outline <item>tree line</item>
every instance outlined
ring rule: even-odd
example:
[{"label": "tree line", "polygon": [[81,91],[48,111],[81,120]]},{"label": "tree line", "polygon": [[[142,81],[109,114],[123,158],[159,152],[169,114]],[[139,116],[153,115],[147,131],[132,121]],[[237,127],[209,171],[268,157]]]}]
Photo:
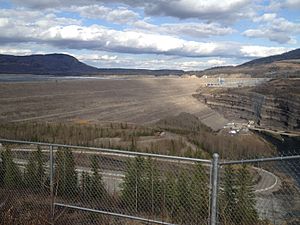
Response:
[{"label": "tree line", "polygon": [[[81,177],[81,181],[79,182],[78,174],[71,149],[63,148],[57,151],[55,159],[54,188],[55,194],[64,198],[75,198],[83,195],[87,200],[95,199],[99,200],[107,194],[103,183],[101,174],[99,173],[100,169],[99,162],[94,154],[90,160],[90,164],[91,172],[82,172]],[[49,191],[49,178],[45,170],[46,164],[45,166],[46,161],[39,146],[37,150],[32,152],[24,169],[22,171],[20,166],[14,160],[13,152],[8,148],[1,152],[0,165],[0,187],[15,189],[22,189],[26,188],[36,192],[41,191]]]},{"label": "tree line", "polygon": [[[194,157],[207,157],[200,148],[196,151],[190,149],[182,138],[160,138],[159,135],[163,130],[154,126],[143,126],[124,123],[113,123],[97,125],[89,124],[74,124],[62,123],[24,122],[22,123],[16,123],[0,124],[0,137],[4,138],[31,141],[55,143],[88,146],[121,149],[131,151],[136,151],[183,156]],[[148,136],[152,141],[143,142],[143,137],[146,141]],[[119,139],[116,141],[113,139]]]},{"label": "tree line", "polygon": [[[138,157],[129,161],[127,167],[126,174],[122,188],[121,199],[124,205],[128,207],[131,211],[148,213],[158,216],[163,214],[163,217],[176,224],[207,224],[209,216],[209,172],[200,163],[184,168],[171,169],[167,172],[158,171],[159,164],[153,160]],[[270,221],[260,219],[256,208],[256,204],[253,186],[254,184],[252,175],[249,167],[244,165],[235,167],[229,166],[226,167],[223,175],[218,197],[218,215],[220,224],[227,225],[269,225]]]},{"label": "tree line", "polygon": [[[47,142],[98,147],[125,149],[132,151],[141,151],[161,154],[165,154],[183,156],[209,158],[216,152],[223,158],[238,159],[253,157],[271,156],[275,153],[271,146],[254,135],[231,136],[214,132],[203,124],[195,116],[185,113],[164,119],[159,121],[155,124],[145,126],[122,123],[113,123],[97,125],[93,124],[45,123],[35,123],[29,122],[0,124],[0,136],[4,138],[34,141]],[[164,131],[168,131],[182,137],[181,139],[166,139],[162,141],[157,140],[152,142],[147,146],[139,143],[140,137],[151,136],[156,136]],[[190,150],[189,145],[182,141],[183,138],[196,147],[197,150]],[[114,142],[109,139],[118,138],[121,140]]]},{"label": "tree line", "polygon": [[[6,123],[0,124],[0,136],[4,138],[23,140],[31,141],[46,142],[77,145],[94,146],[98,143],[94,142],[98,138],[113,138],[118,137],[125,141],[131,141],[133,137],[146,136],[150,136],[154,135],[157,130],[150,127],[148,127],[123,123],[93,124],[58,123],[34,122],[25,122],[21,123]],[[97,146],[100,147],[109,147],[107,146]]]}]

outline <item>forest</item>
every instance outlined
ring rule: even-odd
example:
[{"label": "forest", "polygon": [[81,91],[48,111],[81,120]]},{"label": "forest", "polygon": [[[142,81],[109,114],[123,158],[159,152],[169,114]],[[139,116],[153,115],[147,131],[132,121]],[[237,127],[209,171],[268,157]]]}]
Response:
[{"label": "forest", "polygon": [[226,159],[232,159],[255,158],[277,154],[273,146],[255,134],[251,133],[245,135],[233,136],[213,131],[199,121],[197,117],[187,113],[182,113],[177,116],[165,118],[153,124],[142,125],[123,123],[106,123],[102,124],[78,123],[31,122],[15,123],[8,123],[0,124],[0,137],[4,138],[22,140],[75,145],[110,148],[126,150],[172,155],[202,158],[211,158],[213,153],[219,153],[221,158]]}]

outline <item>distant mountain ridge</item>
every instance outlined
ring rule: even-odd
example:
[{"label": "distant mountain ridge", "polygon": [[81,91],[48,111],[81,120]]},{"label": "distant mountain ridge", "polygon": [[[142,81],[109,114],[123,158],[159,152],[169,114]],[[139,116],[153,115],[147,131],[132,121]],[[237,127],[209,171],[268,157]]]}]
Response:
[{"label": "distant mountain ridge", "polygon": [[182,70],[154,70],[138,69],[106,68],[101,69],[93,67],[81,62],[74,57],[66,54],[53,54],[21,56],[6,55],[0,54],[0,74],[23,74],[46,75],[69,76],[92,75],[155,75],[159,76],[166,75],[181,75],[185,72]]},{"label": "distant mountain ridge", "polygon": [[198,76],[204,76],[202,75],[211,76],[220,76],[224,77],[233,75],[234,76],[240,76],[263,77],[275,78],[294,77],[300,77],[300,49],[296,49],[279,55],[276,55],[255,59],[237,66],[224,66],[211,68],[201,71],[191,71],[187,73],[194,74]]},{"label": "distant mountain ridge", "polygon": [[22,56],[4,55],[0,55],[0,73],[17,74],[26,74],[49,75],[64,75],[62,74],[69,75],[80,75],[85,73],[90,74],[94,74],[98,72],[98,69],[87,65],[79,61],[74,57],[69,55],[61,54],[48,54],[46,55],[38,55]]},{"label": "distant mountain ridge", "polygon": [[214,76],[237,74],[249,75],[255,77],[284,77],[288,76],[295,77],[300,77],[300,49],[296,49],[285,53],[256,59],[237,66],[224,66],[211,68],[201,71],[194,71],[172,70],[165,69],[159,70],[135,69],[111,68],[98,68],[88,65],[69,55],[63,54],[32,55],[26,56],[0,55],[0,74],[23,74],[44,75],[67,76],[98,75],[153,75],[157,76],[174,75],[193,74],[199,76],[205,75]]}]

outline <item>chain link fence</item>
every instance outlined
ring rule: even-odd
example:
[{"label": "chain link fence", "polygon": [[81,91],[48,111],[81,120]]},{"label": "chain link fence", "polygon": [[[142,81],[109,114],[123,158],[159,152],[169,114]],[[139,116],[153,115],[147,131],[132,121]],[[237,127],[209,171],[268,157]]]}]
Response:
[{"label": "chain link fence", "polygon": [[218,199],[219,215],[219,220],[221,224],[240,225],[293,225],[300,224],[300,156],[287,156],[285,157],[277,157],[266,159],[260,159],[237,161],[230,161],[221,163],[220,172],[220,179]]},{"label": "chain link fence", "polygon": [[300,174],[300,155],[275,158],[235,161],[219,161],[217,153],[212,160],[207,160],[106,149],[6,140],[0,139],[1,144],[0,175],[0,224],[42,224],[54,224],[58,225],[69,224],[129,224],[179,224],[194,225],[198,224],[245,225],[295,225],[300,223]]},{"label": "chain link fence", "polygon": [[[162,159],[154,156],[141,154],[140,156],[124,154],[108,153],[89,151],[83,151],[65,148],[61,148],[56,151],[55,156],[56,161],[55,170],[55,190],[56,202],[59,202],[57,209],[72,206],[83,207],[87,213],[87,208],[99,210],[99,214],[107,214],[104,212],[112,212],[116,214],[115,217],[127,217],[125,215],[137,217],[136,221],[157,221],[158,224],[182,223],[186,221],[191,224],[207,223],[208,213],[209,166],[199,160],[199,162],[194,162],[186,161],[180,158],[176,160],[171,157]],[[93,217],[83,218],[79,214],[71,224],[92,224]],[[66,212],[58,220],[70,219],[74,217]],[[114,223],[115,218],[106,218],[102,222],[100,217],[101,223]]]},{"label": "chain link fence", "polygon": [[43,152],[40,146],[33,145],[12,145],[8,146],[1,146],[0,159],[0,224],[6,225],[9,224],[47,224],[47,221],[50,221],[51,202],[50,191],[49,167],[47,163],[49,160],[49,152]]}]

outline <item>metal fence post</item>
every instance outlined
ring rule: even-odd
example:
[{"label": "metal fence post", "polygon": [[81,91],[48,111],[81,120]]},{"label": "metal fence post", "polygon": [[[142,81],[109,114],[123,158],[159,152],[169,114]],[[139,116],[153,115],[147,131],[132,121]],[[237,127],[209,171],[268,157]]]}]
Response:
[{"label": "metal fence post", "polygon": [[50,149],[50,166],[49,164],[50,170],[50,192],[51,204],[50,208],[51,206],[51,224],[54,224],[54,206],[55,208],[54,203],[54,181],[53,183],[54,175],[54,167],[53,163],[54,165],[53,152],[53,147],[51,144]]},{"label": "metal fence post", "polygon": [[212,188],[211,194],[210,213],[210,225],[216,225],[217,223],[217,205],[218,185],[219,167],[219,155],[216,153],[215,152],[213,156],[212,167],[212,185],[211,190]]}]

